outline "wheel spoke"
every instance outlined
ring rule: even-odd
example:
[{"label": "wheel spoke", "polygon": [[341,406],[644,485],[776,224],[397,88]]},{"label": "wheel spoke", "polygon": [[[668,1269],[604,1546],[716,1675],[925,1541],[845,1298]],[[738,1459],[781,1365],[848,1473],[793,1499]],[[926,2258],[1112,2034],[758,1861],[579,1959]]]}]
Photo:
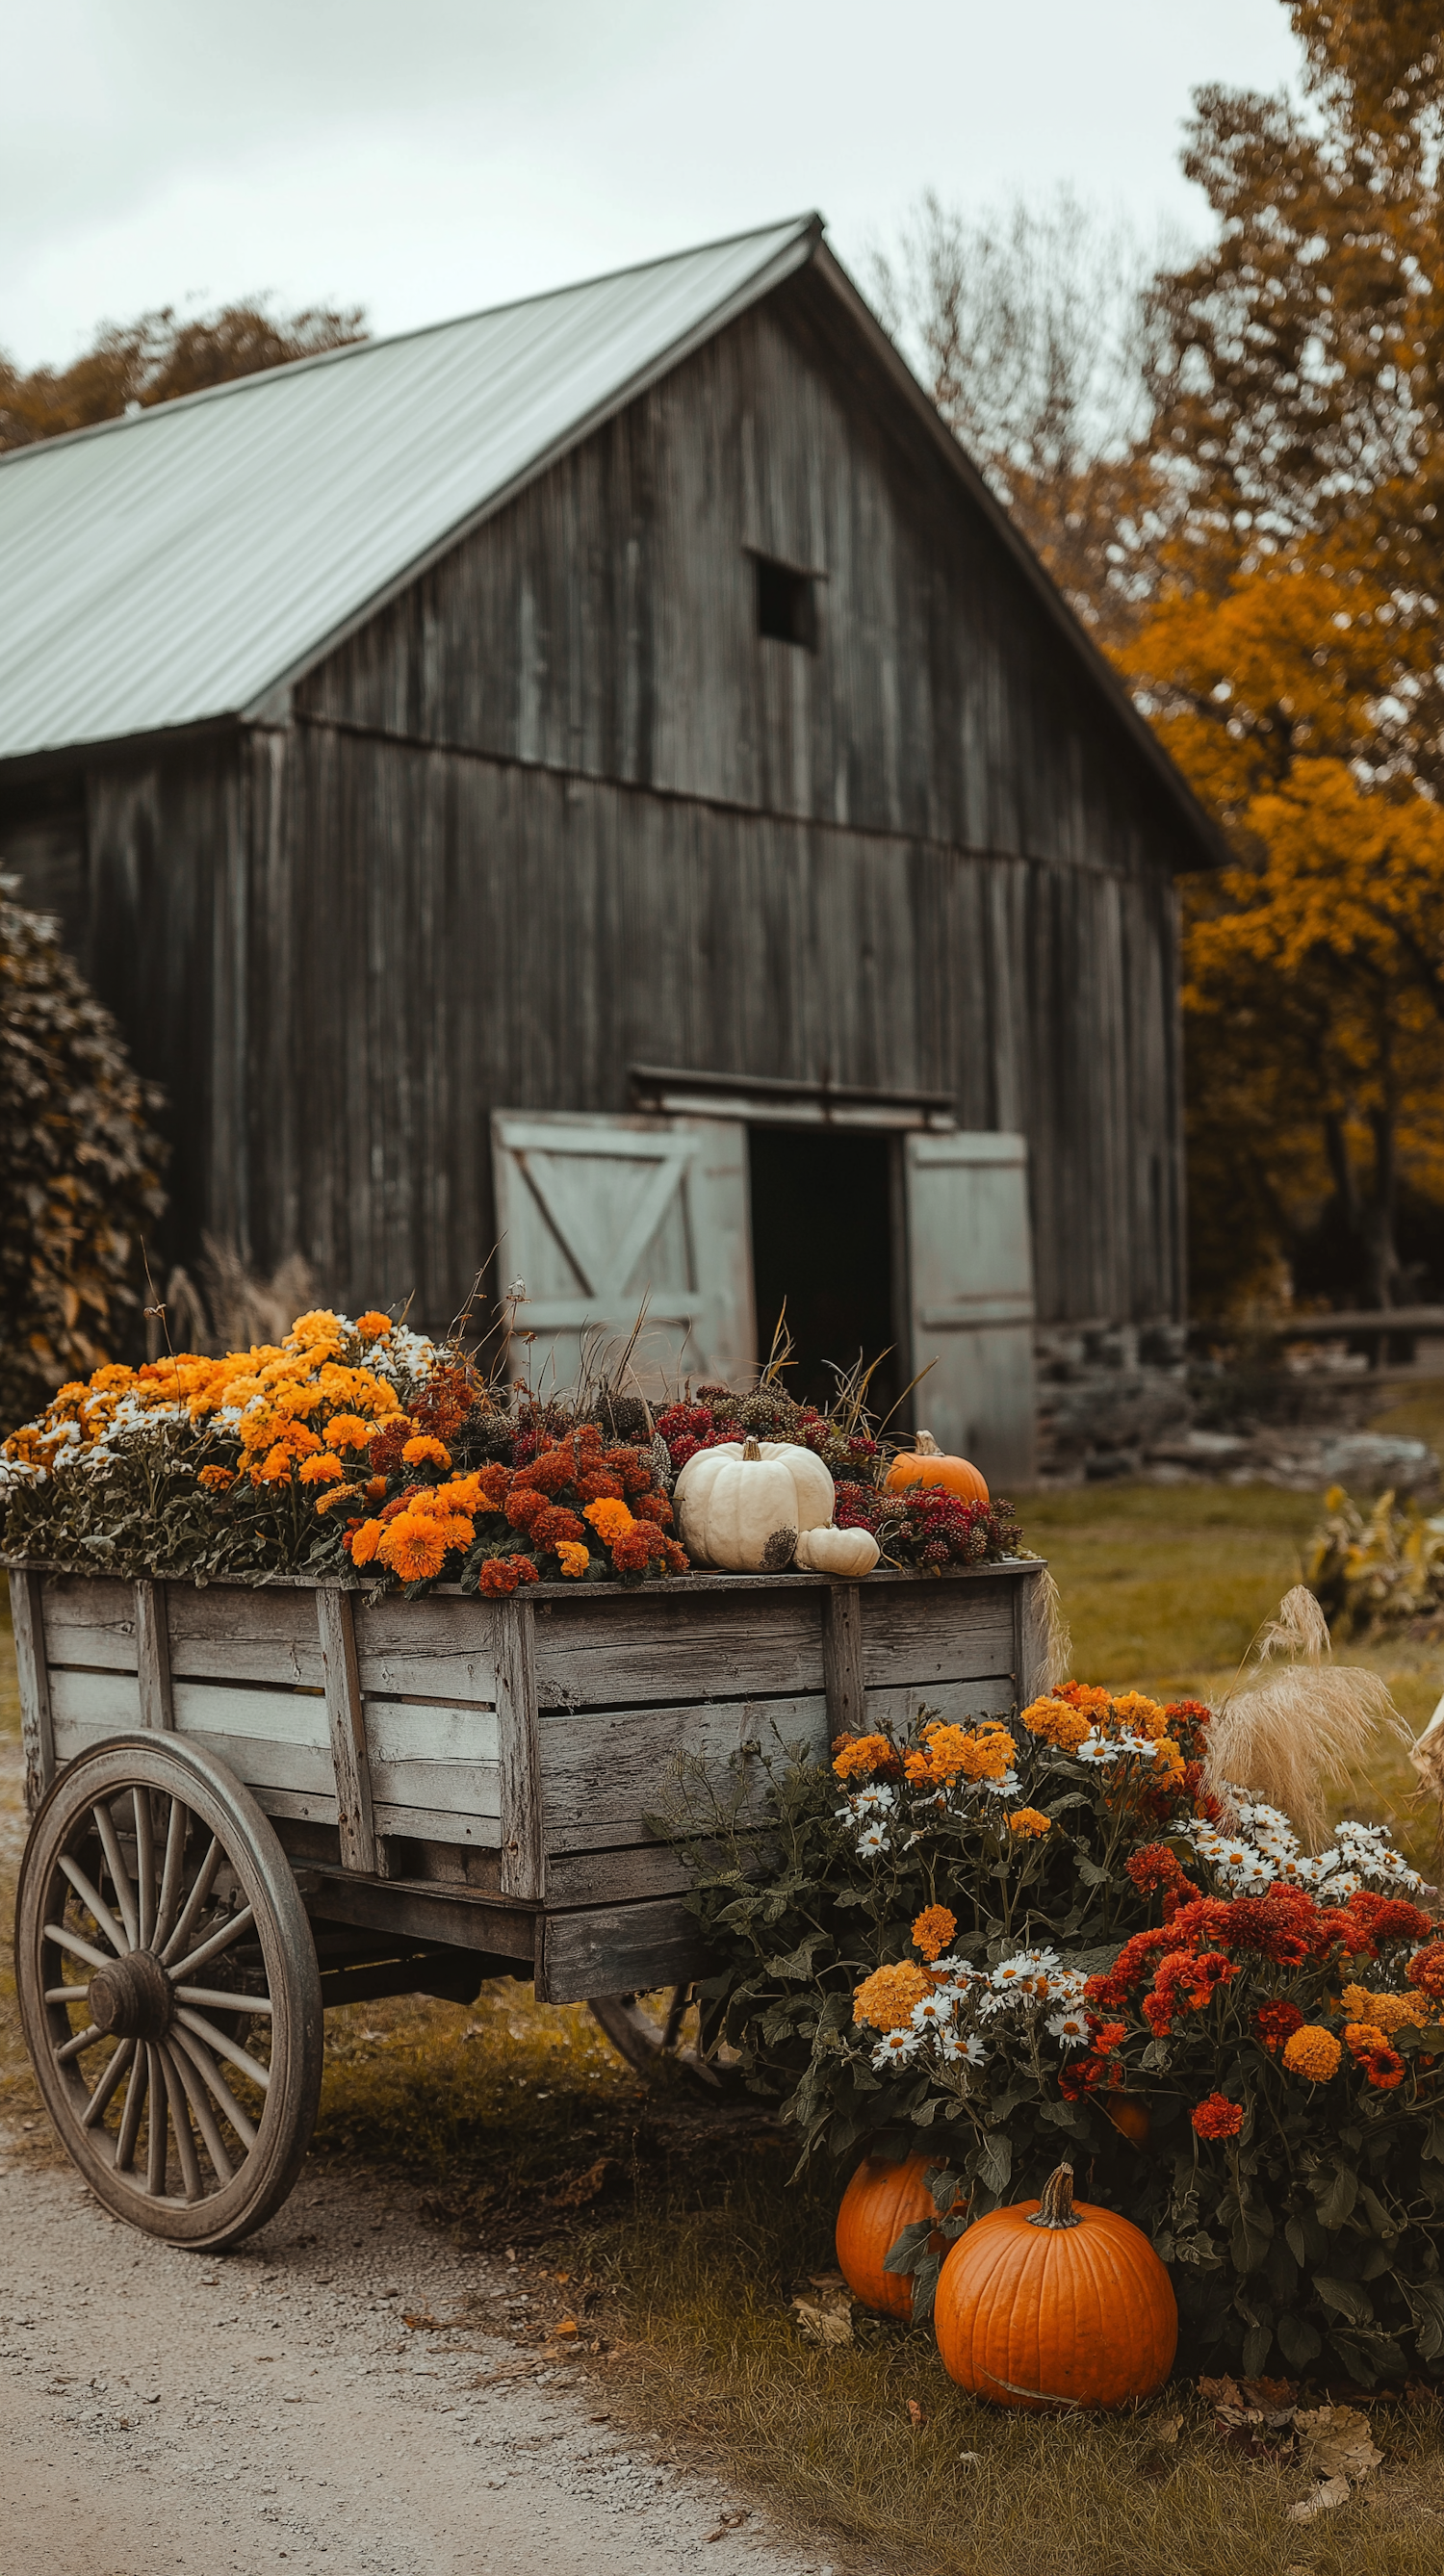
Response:
[{"label": "wheel spoke", "polygon": [[42,1928],[42,1939],[53,1943],[65,1953],[76,1955],[97,1968],[110,1964],[105,1954],[61,1924],[47,1923]]},{"label": "wheel spoke", "polygon": [[254,1909],[248,1905],[231,1916],[202,1944],[172,1967],[168,1959],[165,1963],[173,1979],[178,1980],[194,1971],[230,1945],[254,1923]]},{"label": "wheel spoke", "polygon": [[181,1799],[171,1797],[162,1882],[156,1923],[151,1944],[158,1952],[170,1933],[183,1872],[184,1855],[189,1813]]},{"label": "wheel spoke", "polygon": [[138,1919],[133,1890],[108,1808],[102,1801],[94,1805],[91,1811],[110,1872],[118,1909],[128,1937],[127,1948],[137,1947]]},{"label": "wheel spoke", "polygon": [[169,2049],[160,2043],[154,2052],[159,2061],[175,2137],[184,2193],[187,2202],[196,2202],[204,2197],[204,2187],[187,2111],[185,2090],[179,2070]]},{"label": "wheel spoke", "polygon": [[60,2004],[88,1999],[89,1986],[77,1987],[63,1986],[44,1989],[44,1999],[47,2004]]},{"label": "wheel spoke", "polygon": [[194,2064],[187,2058],[178,2034],[173,2034],[174,2044],[169,2052],[175,2075],[193,2112],[205,2146],[219,2183],[223,2185],[232,2178],[234,2168],[211,2109],[204,2085]]},{"label": "wheel spoke", "polygon": [[145,2049],[139,2045],[135,2049],[115,2151],[114,2161],[117,2171],[130,2171],[146,2095],[148,2075],[148,2057]]},{"label": "wheel spoke", "polygon": [[81,2122],[83,2128],[92,2127],[101,2117],[127,2065],[135,2053],[136,2043],[132,2038],[121,2041],[101,2076],[86,2106]]},{"label": "wheel spoke", "polygon": [[156,2048],[146,2042],[147,2080],[149,2111],[145,2189],[152,2198],[164,2198],[166,2191],[168,2152],[168,2096]]},{"label": "wheel spoke", "polygon": [[206,2018],[183,2006],[177,2012],[177,2019],[187,2030],[224,2056],[264,2090],[269,2090],[270,2072]]},{"label": "wheel spoke", "polygon": [[[175,1988],[177,2001],[195,2006],[240,2012],[270,2017],[274,2011],[270,1998],[188,1985]],[[88,1989],[64,1991],[84,1994]]]},{"label": "wheel spoke", "polygon": [[161,1953],[162,1963],[168,1966],[173,1955],[184,1947],[192,1928],[208,1897],[213,1880],[223,1855],[219,1837],[213,1835],[208,1851],[189,1894],[179,1920]]},{"label": "wheel spoke", "polygon": [[154,1832],[150,1793],[147,1788],[134,1787],[131,1792],[136,1835],[138,1914],[138,1945],[142,1948],[151,1947],[155,1905]]},{"label": "wheel spoke", "polygon": [[86,2048],[105,2035],[97,2025],[91,2024],[57,2049],[55,2055],[57,2063],[64,2063],[79,2055]]},{"label": "wheel spoke", "polygon": [[84,1872],[69,1854],[61,1854],[59,1866],[117,1955],[126,1956],[132,1946]]},{"label": "wheel spoke", "polygon": [[199,2040],[176,2024],[172,2031],[172,2042],[193,2064],[198,2074],[247,2150],[255,2145],[257,2133],[255,2127],[236,2101],[209,2052]]}]

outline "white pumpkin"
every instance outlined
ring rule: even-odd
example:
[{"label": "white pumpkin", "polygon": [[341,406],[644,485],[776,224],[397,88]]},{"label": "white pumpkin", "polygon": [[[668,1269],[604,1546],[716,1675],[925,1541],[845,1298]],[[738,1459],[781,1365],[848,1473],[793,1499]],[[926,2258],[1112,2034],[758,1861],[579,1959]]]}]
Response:
[{"label": "white pumpkin", "polygon": [[864,1529],[826,1526],[800,1532],[795,1553],[795,1562],[799,1569],[856,1580],[870,1573],[879,1561],[881,1551],[877,1539]]},{"label": "white pumpkin", "polygon": [[800,1531],[828,1525],[835,1499],[832,1477],[814,1453],[796,1444],[758,1442],[750,1437],[744,1442],[730,1442],[697,1452],[680,1471],[672,1497],[679,1533],[692,1561],[738,1571],[783,1571],[791,1563]]}]

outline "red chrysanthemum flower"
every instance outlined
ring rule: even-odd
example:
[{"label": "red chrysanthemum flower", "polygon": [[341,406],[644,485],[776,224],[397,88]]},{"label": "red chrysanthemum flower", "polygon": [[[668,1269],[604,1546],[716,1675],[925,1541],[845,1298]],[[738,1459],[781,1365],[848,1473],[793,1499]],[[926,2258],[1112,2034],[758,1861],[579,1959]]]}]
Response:
[{"label": "red chrysanthemum flower", "polygon": [[1219,2091],[1215,2091],[1198,2104],[1191,2114],[1191,2124],[1198,2135],[1207,2139],[1222,2139],[1238,2136],[1243,2124],[1244,2112],[1241,2106],[1231,2101]]},{"label": "red chrysanthemum flower", "polygon": [[1254,2015],[1254,2029],[1265,2048],[1272,2054],[1277,2054],[1294,2032],[1304,2025],[1304,2015],[1296,2005],[1289,2001],[1280,1999],[1263,2004]]}]

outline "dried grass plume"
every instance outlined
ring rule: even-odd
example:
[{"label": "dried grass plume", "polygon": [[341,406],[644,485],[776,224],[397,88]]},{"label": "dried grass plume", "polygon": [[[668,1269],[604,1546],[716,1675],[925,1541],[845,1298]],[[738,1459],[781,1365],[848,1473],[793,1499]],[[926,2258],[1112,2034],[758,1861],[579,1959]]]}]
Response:
[{"label": "dried grass plume", "polygon": [[1377,1730],[1391,1733],[1412,1749],[1412,1738],[1382,1678],[1359,1667],[1336,1666],[1330,1659],[1329,1629],[1316,1599],[1301,1585],[1287,1593],[1276,1616],[1259,1631],[1238,1681],[1215,1713],[1209,1732],[1204,1783],[1228,1812],[1238,1791],[1247,1791],[1287,1813],[1310,1851],[1322,1847],[1327,1831],[1326,1785],[1361,1759]]}]

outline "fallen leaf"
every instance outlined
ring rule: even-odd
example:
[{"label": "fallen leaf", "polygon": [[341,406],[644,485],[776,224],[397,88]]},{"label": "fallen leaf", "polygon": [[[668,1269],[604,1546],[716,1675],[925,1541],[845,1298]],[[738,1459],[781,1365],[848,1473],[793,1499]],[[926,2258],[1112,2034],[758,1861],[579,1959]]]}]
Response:
[{"label": "fallen leaf", "polygon": [[1300,2439],[1302,2464],[1328,2481],[1341,2477],[1360,2481],[1382,2462],[1383,2453],[1374,2445],[1368,2419],[1360,2410],[1347,2406],[1326,2406],[1296,2415],[1295,2427]]},{"label": "fallen leaf", "polygon": [[799,2329],[806,2339],[822,2347],[840,2346],[853,2341],[851,2294],[838,2275],[835,2287],[830,2281],[812,2285],[808,2292],[795,2295],[790,2304]]},{"label": "fallen leaf", "polygon": [[575,2318],[568,2317],[561,2320],[552,2330],[557,2337],[567,2337],[576,2336],[579,2330]]},{"label": "fallen leaf", "polygon": [[1241,2380],[1238,2384],[1241,2402],[1248,2408],[1258,2408],[1267,2417],[1277,2412],[1292,2413],[1297,2403],[1297,2385],[1289,2380],[1259,2377]]},{"label": "fallen leaf", "polygon": [[717,2527],[705,2536],[705,2540],[709,2543],[720,2541],[734,2531],[749,2518],[748,2509],[738,2509],[721,2514]]},{"label": "fallen leaf", "polygon": [[1198,2382],[1199,2394],[1209,2403],[1241,2411],[1244,2403],[1236,2382],[1229,2376],[1218,2378],[1201,2378]]},{"label": "fallen leaf", "polygon": [[923,2429],[927,2421],[925,2410],[915,2398],[909,2398],[906,2402],[908,2415],[910,2423],[915,2430]]},{"label": "fallen leaf", "polygon": [[1348,2501],[1351,2489],[1347,2477],[1339,2476],[1330,2479],[1318,2487],[1312,2497],[1297,2502],[1288,2508],[1288,2518],[1297,2522],[1307,2522],[1326,2510],[1334,2509]]},{"label": "fallen leaf", "polygon": [[1159,2447],[1173,2446],[1178,2442],[1183,2420],[1182,2415],[1154,2418],[1149,2427],[1154,2444]]},{"label": "fallen leaf", "polygon": [[604,2155],[579,2175],[563,2180],[558,2187],[544,2202],[545,2207],[558,2210],[580,2208],[596,2198],[604,2191],[613,2173],[620,2175],[623,2169],[617,2159]]}]

